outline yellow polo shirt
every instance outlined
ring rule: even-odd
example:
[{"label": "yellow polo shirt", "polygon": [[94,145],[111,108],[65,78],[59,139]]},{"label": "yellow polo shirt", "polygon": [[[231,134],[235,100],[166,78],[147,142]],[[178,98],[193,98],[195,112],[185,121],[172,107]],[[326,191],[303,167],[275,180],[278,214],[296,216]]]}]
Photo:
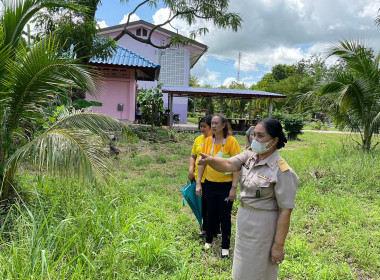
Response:
[{"label": "yellow polo shirt", "polygon": [[[224,143],[214,144],[212,156],[220,155],[219,152],[221,152],[222,157],[232,157],[236,155],[241,153],[240,146],[237,141],[233,136],[228,136],[225,141],[224,147],[223,144]],[[231,172],[227,174],[216,171],[214,169],[207,165],[205,169],[205,173],[206,173],[205,177],[208,181],[217,182],[229,182],[233,180],[233,176]],[[205,141],[202,148],[202,152],[211,156],[211,152],[213,144],[213,137],[208,137]]]},{"label": "yellow polo shirt", "polygon": [[[201,152],[203,144],[204,144],[205,140],[205,138],[203,134],[202,134],[195,139],[192,150],[191,154],[192,156],[196,156],[195,169],[195,171],[194,174],[196,180],[198,172],[198,167],[199,153]],[[201,182],[203,183],[205,179],[206,169],[203,175],[202,180]]]}]

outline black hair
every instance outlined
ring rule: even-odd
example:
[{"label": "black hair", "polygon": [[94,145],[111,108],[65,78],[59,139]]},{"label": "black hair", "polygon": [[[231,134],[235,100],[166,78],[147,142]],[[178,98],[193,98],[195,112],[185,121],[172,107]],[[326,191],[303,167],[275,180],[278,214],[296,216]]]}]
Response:
[{"label": "black hair", "polygon": [[207,115],[203,117],[202,117],[199,122],[198,125],[198,129],[200,129],[200,125],[202,122],[207,124],[210,128],[211,127],[211,123],[212,117],[211,115]]},{"label": "black hair", "polygon": [[284,133],[283,128],[280,122],[275,119],[270,118],[267,118],[260,120],[258,124],[262,124],[269,135],[273,138],[278,137],[277,148],[278,149],[280,149],[284,147],[287,142],[287,139]]},{"label": "black hair", "polygon": [[[223,125],[224,123],[225,125],[225,127],[223,129],[223,134],[224,138],[226,138],[230,135],[232,135],[232,132],[230,132],[227,118],[222,114],[218,113],[216,114],[214,114],[213,117],[220,117]],[[212,136],[215,137],[215,135]]]}]

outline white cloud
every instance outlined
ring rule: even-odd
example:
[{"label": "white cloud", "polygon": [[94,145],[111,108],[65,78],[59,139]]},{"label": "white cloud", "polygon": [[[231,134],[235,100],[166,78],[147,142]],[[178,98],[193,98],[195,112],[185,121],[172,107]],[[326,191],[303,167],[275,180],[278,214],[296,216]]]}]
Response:
[{"label": "white cloud", "polygon": [[199,77],[199,83],[202,85],[207,85],[216,86],[220,85],[219,81],[220,73],[218,72],[214,72],[207,69],[206,69],[205,73],[203,76]]},{"label": "white cloud", "polygon": [[229,77],[225,79],[222,85],[224,86],[228,86],[227,87],[233,82],[237,82],[236,78],[232,77]]},{"label": "white cloud", "polygon": [[[249,77],[245,77],[240,80],[239,83],[244,83],[247,88],[248,88],[254,84],[255,84],[255,77],[253,76],[247,76]],[[228,87],[231,83],[236,82],[238,82],[236,78],[234,77],[227,77],[222,84],[224,86]]]},{"label": "white cloud", "polygon": [[343,28],[343,24],[341,22],[337,22],[333,24],[328,26],[328,30],[334,30],[338,29]]},{"label": "white cloud", "polygon": [[[136,21],[140,20],[139,16],[135,15],[137,14],[132,14],[130,18],[130,22]],[[120,24],[127,23],[128,19],[128,15],[130,14],[126,14],[120,22]]]},{"label": "white cloud", "polygon": [[[162,27],[176,33],[178,33],[185,36],[189,36],[189,33],[193,28],[188,25],[185,21],[177,19],[175,19],[169,24],[167,24]],[[167,8],[161,8],[152,16],[153,20],[153,24],[157,25],[161,24],[169,19],[171,15],[169,9]]]},{"label": "white cloud", "polygon": [[97,27],[100,29],[108,27],[108,26],[104,20],[97,22]]},{"label": "white cloud", "polygon": [[[344,0],[240,0],[230,0],[230,11],[239,13],[243,19],[242,27],[236,32],[216,28],[211,22],[204,25],[211,31],[206,35],[196,39],[202,43],[206,44],[209,48],[206,55],[214,57],[221,61],[234,61],[230,70],[236,71],[238,64],[238,52],[243,52],[240,65],[241,72],[249,72],[262,73],[269,70],[273,66],[277,64],[292,64],[304,58],[308,58],[312,54],[325,54],[327,47],[341,40],[350,39],[362,39],[377,51],[380,49],[380,28],[373,23],[380,7],[380,2],[371,0],[360,0],[348,2]],[[193,75],[201,74],[206,72],[205,67],[197,67]],[[220,73],[221,83],[225,83],[232,74],[224,75]]]},{"label": "white cloud", "polygon": [[370,1],[370,3],[365,4],[362,9],[359,13],[359,17],[366,18],[370,18],[375,19],[377,15],[380,5],[380,3],[377,1]]}]

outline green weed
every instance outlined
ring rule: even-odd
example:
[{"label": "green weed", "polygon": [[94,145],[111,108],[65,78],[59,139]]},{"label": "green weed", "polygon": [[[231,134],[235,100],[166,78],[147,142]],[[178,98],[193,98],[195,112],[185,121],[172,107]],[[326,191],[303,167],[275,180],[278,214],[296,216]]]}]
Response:
[{"label": "green weed", "polygon": [[[85,188],[73,180],[64,181],[59,179],[25,172],[20,180],[24,190],[9,209],[1,209],[0,238],[0,279],[222,279],[231,279],[232,260],[220,259],[220,240],[216,240],[210,253],[202,252],[204,241],[197,236],[199,226],[188,206],[183,207],[180,190],[187,182],[188,162],[194,135],[174,132],[175,142],[160,143],[141,141],[128,145],[120,144],[121,154],[113,160],[113,176],[107,185],[95,185]],[[286,259],[280,267],[279,279],[378,279],[380,275],[380,207],[378,203],[380,196],[380,150],[364,154],[354,146],[351,136],[335,134],[323,134],[309,132],[299,136],[300,141],[290,141],[280,153],[301,178],[286,245]],[[239,205],[236,201],[233,208],[232,249],[233,254],[236,211]],[[235,136],[243,149],[245,142],[245,136]],[[159,132],[160,137],[165,137],[164,132]],[[149,130],[145,134],[148,139]]]}]

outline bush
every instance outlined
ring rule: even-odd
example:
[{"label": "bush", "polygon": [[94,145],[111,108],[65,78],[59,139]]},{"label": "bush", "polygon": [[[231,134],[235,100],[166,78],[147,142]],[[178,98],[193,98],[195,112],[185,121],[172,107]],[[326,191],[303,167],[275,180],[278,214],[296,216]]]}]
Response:
[{"label": "bush", "polygon": [[301,116],[297,115],[286,115],[283,120],[284,128],[287,132],[288,139],[291,140],[297,140],[297,136],[301,134],[302,134],[303,125],[303,120]]},{"label": "bush", "polygon": [[274,119],[278,120],[280,122],[284,122],[282,121],[286,118],[287,114],[278,110],[275,110],[272,114],[271,118],[272,117]]},{"label": "bush", "polygon": [[159,84],[157,87],[149,89],[141,89],[138,95],[138,103],[140,104],[142,112],[142,119],[144,123],[148,123],[157,126],[163,125],[165,111],[163,105],[164,103],[162,99],[163,95],[161,91],[161,88],[163,84]]}]

